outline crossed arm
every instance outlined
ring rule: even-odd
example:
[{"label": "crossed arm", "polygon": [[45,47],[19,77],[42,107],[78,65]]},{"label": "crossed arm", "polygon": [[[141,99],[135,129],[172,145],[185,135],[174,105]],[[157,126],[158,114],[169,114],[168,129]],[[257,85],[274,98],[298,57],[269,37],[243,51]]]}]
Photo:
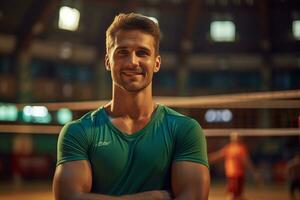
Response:
[{"label": "crossed arm", "polygon": [[[53,189],[55,200],[172,200],[171,195],[166,191],[160,190],[144,192],[130,195],[118,196],[113,196],[90,193],[92,185],[92,176],[91,167],[88,161],[84,160],[80,161],[74,161],[65,163],[57,166],[53,182]],[[171,180],[174,199],[179,200],[207,200],[209,191],[210,182],[209,171],[207,167],[197,163],[185,161],[179,161],[172,164],[172,176]]]}]

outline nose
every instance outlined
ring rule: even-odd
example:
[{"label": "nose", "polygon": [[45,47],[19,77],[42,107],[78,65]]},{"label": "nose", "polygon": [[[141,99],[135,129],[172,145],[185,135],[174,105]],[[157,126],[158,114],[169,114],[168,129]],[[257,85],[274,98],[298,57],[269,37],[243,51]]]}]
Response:
[{"label": "nose", "polygon": [[132,67],[137,67],[139,62],[139,58],[138,57],[135,53],[136,52],[133,52],[129,54],[128,59],[128,64]]}]

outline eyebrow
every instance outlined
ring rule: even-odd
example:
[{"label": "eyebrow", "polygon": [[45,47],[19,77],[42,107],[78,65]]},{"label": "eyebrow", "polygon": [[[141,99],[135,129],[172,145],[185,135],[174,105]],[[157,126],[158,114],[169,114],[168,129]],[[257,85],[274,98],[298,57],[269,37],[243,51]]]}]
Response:
[{"label": "eyebrow", "polygon": [[142,50],[151,52],[151,49],[144,47],[141,47],[137,48]]},{"label": "eyebrow", "polygon": [[[151,49],[141,46],[137,48],[140,50],[143,50],[149,52],[151,52]],[[115,49],[118,50],[128,49],[130,47],[124,46],[119,46]]]},{"label": "eyebrow", "polygon": [[120,46],[116,47],[116,50],[121,50],[119,49],[123,50],[121,49],[127,49],[129,47],[123,46]]}]

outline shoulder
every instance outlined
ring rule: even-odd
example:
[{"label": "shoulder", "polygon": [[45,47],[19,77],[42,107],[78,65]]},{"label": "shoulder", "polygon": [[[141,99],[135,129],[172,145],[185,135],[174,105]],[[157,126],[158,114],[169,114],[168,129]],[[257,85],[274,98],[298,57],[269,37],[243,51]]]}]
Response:
[{"label": "shoulder", "polygon": [[247,144],[243,141],[242,141],[238,143],[240,146],[242,148],[246,150],[248,149]]},{"label": "shoulder", "polygon": [[204,165],[208,167],[207,154],[206,145],[206,141],[205,136],[201,127],[198,122],[194,119],[190,117],[184,115],[167,107],[164,107],[165,116],[165,120],[169,127],[170,132],[174,140],[174,150],[173,161],[186,161],[199,163]]},{"label": "shoulder", "polygon": [[80,118],[76,120],[74,120],[64,125],[64,126],[62,129],[60,134],[66,135],[64,134],[76,134],[74,135],[82,134],[86,134],[86,133],[91,131],[95,125],[96,123],[100,123],[101,121],[99,114],[100,116],[101,109],[96,109],[98,110],[91,111],[87,113]]},{"label": "shoulder", "polygon": [[164,122],[172,134],[172,135],[183,137],[187,136],[194,133],[197,134],[201,133],[202,135],[202,129],[200,125],[196,120],[192,118],[182,114],[168,107],[164,106],[162,106],[163,111],[164,115]]},{"label": "shoulder", "polygon": [[185,129],[189,127],[191,128],[196,126],[200,126],[198,122],[194,119],[185,115],[182,114],[166,106],[162,106],[163,112],[164,112],[164,116],[167,121],[167,123],[176,127],[177,128],[185,128]]}]

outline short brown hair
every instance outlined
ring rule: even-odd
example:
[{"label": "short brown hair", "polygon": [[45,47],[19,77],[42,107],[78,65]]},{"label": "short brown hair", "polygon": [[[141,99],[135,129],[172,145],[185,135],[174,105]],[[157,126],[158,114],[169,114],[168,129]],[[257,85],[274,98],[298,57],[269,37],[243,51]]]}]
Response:
[{"label": "short brown hair", "polygon": [[115,34],[120,30],[140,30],[153,36],[155,43],[155,53],[158,54],[159,50],[160,34],[160,30],[158,24],[156,23],[148,17],[140,14],[132,13],[127,14],[121,13],[115,17],[114,20],[107,30],[106,33],[106,49],[107,53],[108,53],[110,49],[114,44]]}]

